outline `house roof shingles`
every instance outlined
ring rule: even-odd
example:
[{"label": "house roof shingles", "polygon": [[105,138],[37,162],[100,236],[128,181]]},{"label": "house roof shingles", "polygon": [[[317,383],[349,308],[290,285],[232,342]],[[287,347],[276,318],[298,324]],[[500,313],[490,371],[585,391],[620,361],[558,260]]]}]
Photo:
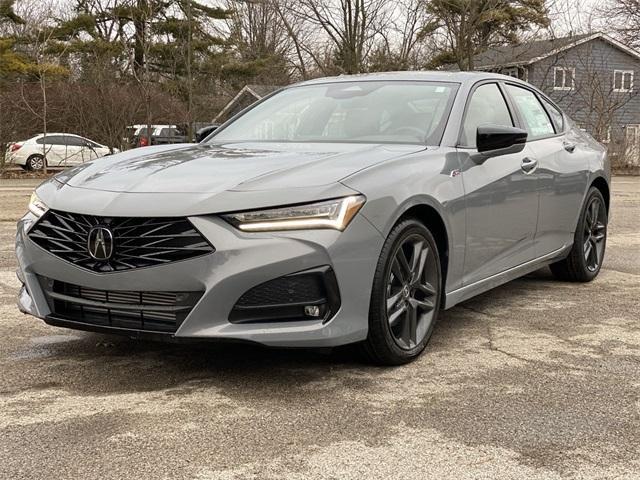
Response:
[{"label": "house roof shingles", "polygon": [[474,62],[476,68],[483,68],[495,66],[505,66],[530,63],[531,61],[547,55],[554,50],[562,49],[578,42],[592,35],[584,34],[552,39],[539,40],[527,43],[493,47],[482,53],[475,55]]}]

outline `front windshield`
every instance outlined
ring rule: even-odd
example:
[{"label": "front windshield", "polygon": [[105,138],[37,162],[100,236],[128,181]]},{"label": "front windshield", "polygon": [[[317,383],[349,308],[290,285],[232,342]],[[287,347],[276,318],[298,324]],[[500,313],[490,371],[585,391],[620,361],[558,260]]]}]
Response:
[{"label": "front windshield", "polygon": [[359,81],[322,84],[294,87],[281,91],[253,108],[213,136],[211,142],[326,142],[381,143],[407,143],[433,145],[439,144],[458,85],[454,83],[435,82],[377,81]]}]

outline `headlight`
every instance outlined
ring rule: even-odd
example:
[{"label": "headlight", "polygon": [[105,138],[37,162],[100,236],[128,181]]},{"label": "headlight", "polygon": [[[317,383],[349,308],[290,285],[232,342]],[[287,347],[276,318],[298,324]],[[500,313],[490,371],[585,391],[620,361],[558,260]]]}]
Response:
[{"label": "headlight", "polygon": [[224,215],[225,219],[241,230],[249,232],[311,229],[333,229],[343,231],[364,204],[365,197],[360,195],[308,204]]},{"label": "headlight", "polygon": [[39,198],[35,192],[31,196],[28,208],[30,212],[34,214],[38,218],[42,216],[49,208]]}]

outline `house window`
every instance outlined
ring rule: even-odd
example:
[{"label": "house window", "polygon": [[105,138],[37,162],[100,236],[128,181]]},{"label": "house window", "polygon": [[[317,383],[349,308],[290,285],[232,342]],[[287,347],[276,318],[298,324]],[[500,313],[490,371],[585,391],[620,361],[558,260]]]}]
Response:
[{"label": "house window", "polygon": [[508,68],[504,69],[502,73],[505,75],[510,76],[515,78],[519,78],[518,72],[518,68],[516,67],[510,67],[512,68]]},{"label": "house window", "polygon": [[561,67],[554,67],[554,90],[560,90],[569,91],[574,89],[575,83],[575,68]]},{"label": "house window", "polygon": [[509,67],[502,69],[501,73],[508,76],[526,81],[528,81],[528,71],[527,67]]},{"label": "house window", "polygon": [[631,92],[633,89],[634,71],[614,70],[614,92]]}]

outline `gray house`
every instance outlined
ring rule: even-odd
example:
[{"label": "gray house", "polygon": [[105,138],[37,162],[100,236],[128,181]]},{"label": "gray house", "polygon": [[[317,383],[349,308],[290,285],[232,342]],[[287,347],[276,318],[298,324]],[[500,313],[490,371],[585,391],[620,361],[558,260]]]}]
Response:
[{"label": "gray house", "polygon": [[610,154],[620,162],[638,165],[640,156],[640,81],[636,76],[640,71],[640,53],[603,33],[594,33],[493,48],[474,57],[476,69],[501,73],[522,79],[538,87],[567,112],[580,127],[588,131],[599,140],[609,144]]}]

